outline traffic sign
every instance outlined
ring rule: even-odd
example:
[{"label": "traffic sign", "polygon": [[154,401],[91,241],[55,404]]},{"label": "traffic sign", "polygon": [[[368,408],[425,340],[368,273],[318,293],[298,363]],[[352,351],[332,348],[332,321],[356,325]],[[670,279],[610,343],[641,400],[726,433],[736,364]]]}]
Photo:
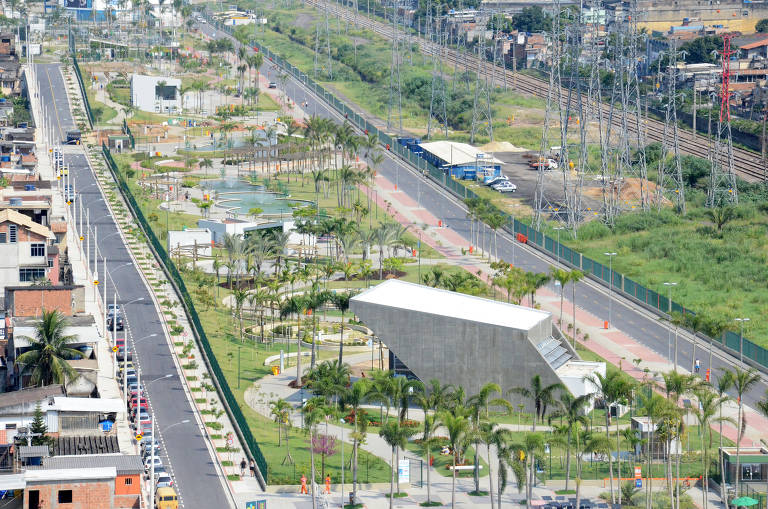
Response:
[{"label": "traffic sign", "polygon": [[136,441],[139,442],[142,440],[143,436],[141,433],[140,433],[135,436]]},{"label": "traffic sign", "polygon": [[265,500],[260,500],[256,501],[252,501],[246,502],[246,509],[266,509],[267,505],[267,501]]},{"label": "traffic sign", "polygon": [[117,346],[113,346],[112,349],[113,352],[117,352],[118,351],[118,347]]},{"label": "traffic sign", "polygon": [[642,477],[642,468],[639,466],[635,466],[634,469],[635,479],[641,479]]},{"label": "traffic sign", "polygon": [[636,479],[635,482],[635,487],[638,488],[642,488],[642,479]]}]

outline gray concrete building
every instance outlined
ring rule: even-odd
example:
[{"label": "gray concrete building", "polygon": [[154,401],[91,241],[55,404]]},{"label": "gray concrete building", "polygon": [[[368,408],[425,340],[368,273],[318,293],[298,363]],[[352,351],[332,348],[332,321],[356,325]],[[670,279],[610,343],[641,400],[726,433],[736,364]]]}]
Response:
[{"label": "gray concrete building", "polygon": [[583,376],[595,373],[605,374],[605,363],[580,361],[578,355],[553,327],[551,313],[543,311],[397,280],[388,280],[352,298],[350,308],[378,337],[391,350],[390,369],[403,374],[408,371],[424,382],[436,378],[442,382],[462,386],[470,396],[488,382],[498,383],[505,391],[513,387],[528,386],[532,377],[539,373],[544,384],[562,383],[575,395],[594,393],[594,388]]}]

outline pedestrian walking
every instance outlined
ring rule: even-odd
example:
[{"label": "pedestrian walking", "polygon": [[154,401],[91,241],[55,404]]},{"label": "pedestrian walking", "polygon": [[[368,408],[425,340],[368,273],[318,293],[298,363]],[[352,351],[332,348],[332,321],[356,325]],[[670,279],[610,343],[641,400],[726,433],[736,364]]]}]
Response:
[{"label": "pedestrian walking", "polygon": [[307,483],[307,477],[303,474],[302,473],[301,482],[301,486],[300,493],[303,494],[308,494]]},{"label": "pedestrian walking", "polygon": [[250,462],[249,466],[251,475],[251,477],[255,477],[255,472],[256,468],[255,463],[253,459],[251,459]]},{"label": "pedestrian walking", "polygon": [[245,459],[243,457],[240,464],[241,472],[241,477],[244,477],[247,464]]},{"label": "pedestrian walking", "polygon": [[700,361],[701,360],[697,359],[695,361],[695,373],[697,373],[697,375],[700,371]]}]

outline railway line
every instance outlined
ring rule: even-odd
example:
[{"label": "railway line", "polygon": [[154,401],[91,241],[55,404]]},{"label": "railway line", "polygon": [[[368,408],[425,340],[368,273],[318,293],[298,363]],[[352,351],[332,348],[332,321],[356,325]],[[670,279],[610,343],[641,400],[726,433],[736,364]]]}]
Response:
[{"label": "railway line", "polygon": [[[509,83],[517,90],[538,97],[547,98],[549,83],[534,77],[511,72],[490,62],[484,62],[483,72],[488,73],[494,83]],[[417,43],[419,50],[429,56],[439,56],[448,64],[464,70],[474,71],[478,70],[478,57],[467,53],[461,53],[453,48],[443,47],[421,37],[405,33],[399,29],[403,38]],[[369,18],[363,15],[357,15],[352,11],[329,2],[318,0],[305,0],[306,4],[321,10],[327,9],[330,14],[343,20],[372,31],[387,40],[391,40],[393,36],[392,26]],[[760,156],[750,151],[734,147],[733,152],[734,172],[748,182],[766,181],[766,167],[761,161]],[[681,153],[704,158],[708,158],[710,154],[710,142],[708,138],[692,131],[678,129],[678,136]],[[647,142],[662,142],[665,123],[654,119],[646,118],[641,124]],[[604,103],[600,109],[604,126],[609,120],[610,106]],[[614,116],[611,120],[613,126],[620,128],[621,119]],[[633,130],[635,122],[630,122],[629,130]]]}]

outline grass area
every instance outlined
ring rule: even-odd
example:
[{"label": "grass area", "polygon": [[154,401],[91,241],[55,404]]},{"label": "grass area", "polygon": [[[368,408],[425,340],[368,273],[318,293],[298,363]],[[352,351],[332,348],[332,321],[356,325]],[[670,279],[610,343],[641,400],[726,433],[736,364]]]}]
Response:
[{"label": "grass area", "polygon": [[[442,444],[436,444],[432,449],[433,466],[436,472],[445,477],[452,477],[452,471],[447,467],[452,466],[452,455],[440,455]],[[407,451],[417,455],[426,461],[426,453],[422,445],[416,441],[410,441],[406,447]],[[474,447],[468,446],[464,454],[465,464],[472,465],[474,460]],[[479,456],[479,463],[481,466],[480,473],[480,477],[487,477],[488,473],[488,464]],[[457,473],[457,478],[471,478],[475,475],[472,470],[459,470]],[[448,443],[447,437],[444,444]]]}]

